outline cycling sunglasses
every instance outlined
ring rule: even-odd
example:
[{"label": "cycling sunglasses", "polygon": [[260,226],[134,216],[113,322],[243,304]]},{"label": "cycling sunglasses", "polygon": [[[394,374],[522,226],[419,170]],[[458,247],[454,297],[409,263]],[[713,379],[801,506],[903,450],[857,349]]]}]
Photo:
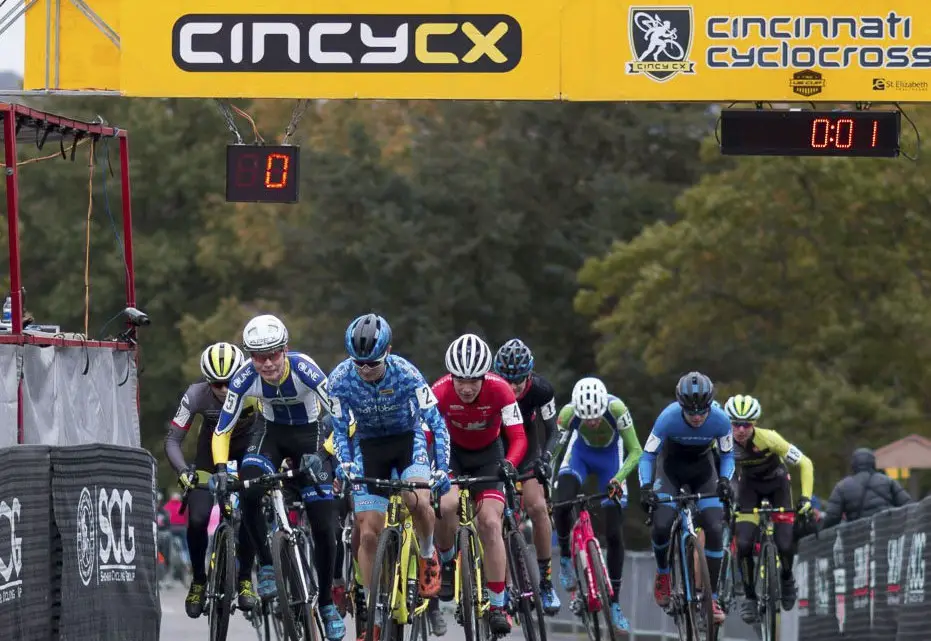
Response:
[{"label": "cycling sunglasses", "polygon": [[453,375],[452,374],[452,379],[458,381],[474,381],[483,380],[485,376],[473,377],[461,377]]},{"label": "cycling sunglasses", "polygon": [[699,410],[688,409],[684,409],[685,414],[690,417],[705,416],[710,413],[710,408]]},{"label": "cycling sunglasses", "polygon": [[756,426],[753,422],[731,422],[732,428],[741,429],[750,429]]},{"label": "cycling sunglasses", "polygon": [[356,368],[361,369],[374,369],[385,363],[385,357],[382,357],[381,359],[373,361],[369,360],[369,361],[353,359],[353,363]]}]

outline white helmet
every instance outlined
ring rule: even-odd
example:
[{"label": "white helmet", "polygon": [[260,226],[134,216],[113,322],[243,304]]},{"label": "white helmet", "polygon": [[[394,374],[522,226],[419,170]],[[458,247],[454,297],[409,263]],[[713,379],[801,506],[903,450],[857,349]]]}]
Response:
[{"label": "white helmet", "polygon": [[280,319],[272,315],[260,315],[249,321],[243,331],[243,347],[250,352],[268,352],[277,350],[288,344],[289,340],[288,330]]},{"label": "white helmet", "polygon": [[600,379],[593,377],[587,377],[579,380],[575,385],[572,392],[572,403],[574,407],[574,412],[577,417],[584,420],[600,418],[608,408],[609,402],[607,388]]},{"label": "white helmet", "polygon": [[761,417],[761,405],[757,399],[749,395],[737,395],[729,398],[725,405],[725,411],[731,421],[738,422],[755,422]]},{"label": "white helmet", "polygon": [[465,378],[479,378],[483,376],[490,370],[492,363],[492,354],[488,345],[479,337],[473,334],[464,334],[455,340],[446,351],[445,360],[446,368],[454,377]]},{"label": "white helmet", "polygon": [[218,342],[208,347],[203,351],[200,362],[201,371],[208,382],[213,383],[225,382],[231,379],[236,372],[243,366],[245,359],[243,354],[238,346],[226,342]]}]

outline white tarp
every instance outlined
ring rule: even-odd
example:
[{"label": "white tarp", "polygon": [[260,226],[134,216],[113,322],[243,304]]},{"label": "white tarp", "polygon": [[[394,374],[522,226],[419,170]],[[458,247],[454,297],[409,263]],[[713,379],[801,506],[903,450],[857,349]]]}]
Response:
[{"label": "white tarp", "polygon": [[17,444],[17,433],[18,429],[17,414],[18,365],[17,360],[18,346],[12,345],[0,345],[0,448]]},{"label": "white tarp", "polygon": [[133,353],[102,348],[65,347],[27,345],[1,347],[22,350],[24,383],[23,388],[24,443],[65,446],[101,443],[135,447],[140,447],[139,421],[137,407],[137,374]]}]

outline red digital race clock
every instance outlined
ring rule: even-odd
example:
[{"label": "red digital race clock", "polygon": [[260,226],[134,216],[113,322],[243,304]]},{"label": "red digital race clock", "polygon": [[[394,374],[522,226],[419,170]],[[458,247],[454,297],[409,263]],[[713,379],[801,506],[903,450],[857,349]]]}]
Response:
[{"label": "red digital race clock", "polygon": [[227,202],[295,203],[298,199],[299,171],[299,147],[290,145],[282,146],[250,145],[227,145],[226,197]]},{"label": "red digital race clock", "polygon": [[899,111],[844,111],[724,110],[721,115],[721,152],[726,155],[819,156],[843,156],[894,157],[899,155],[901,116]]}]

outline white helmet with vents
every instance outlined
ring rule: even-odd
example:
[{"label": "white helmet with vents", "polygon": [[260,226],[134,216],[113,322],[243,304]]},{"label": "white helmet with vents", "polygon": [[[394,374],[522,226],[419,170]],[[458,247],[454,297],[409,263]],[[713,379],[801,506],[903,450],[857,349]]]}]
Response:
[{"label": "white helmet with vents", "polygon": [[445,360],[446,368],[454,377],[463,378],[481,378],[490,370],[492,363],[492,353],[486,342],[474,334],[464,334],[455,340],[446,351]]},{"label": "white helmet with vents", "polygon": [[586,420],[599,418],[603,416],[609,405],[608,393],[605,385],[600,379],[593,377],[587,377],[579,380],[574,386],[571,397],[575,415],[581,419]]},{"label": "white helmet with vents", "polygon": [[272,315],[260,315],[249,321],[243,331],[243,347],[250,352],[271,352],[282,348],[288,344],[289,340],[288,330],[280,319]]},{"label": "white helmet with vents", "polygon": [[725,411],[731,421],[755,422],[761,417],[761,405],[757,399],[749,395],[737,395],[729,398],[725,405]]}]

